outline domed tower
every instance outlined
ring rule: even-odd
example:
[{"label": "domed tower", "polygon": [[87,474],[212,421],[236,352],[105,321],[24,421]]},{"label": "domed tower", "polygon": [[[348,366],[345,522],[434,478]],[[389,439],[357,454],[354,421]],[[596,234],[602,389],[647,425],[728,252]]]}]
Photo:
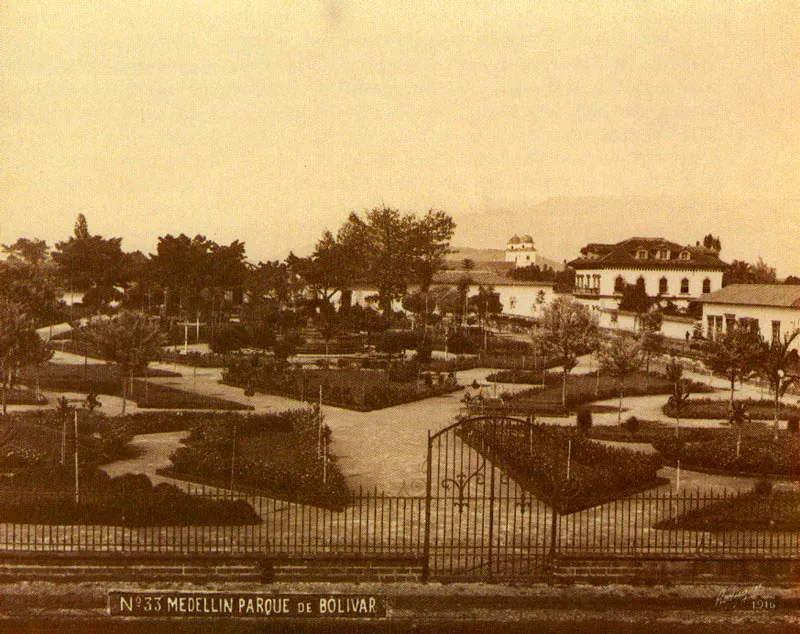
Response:
[{"label": "domed tower", "polygon": [[532,237],[526,234],[521,237],[516,234],[509,239],[505,253],[505,262],[514,263],[516,267],[525,267],[536,263],[536,251]]}]

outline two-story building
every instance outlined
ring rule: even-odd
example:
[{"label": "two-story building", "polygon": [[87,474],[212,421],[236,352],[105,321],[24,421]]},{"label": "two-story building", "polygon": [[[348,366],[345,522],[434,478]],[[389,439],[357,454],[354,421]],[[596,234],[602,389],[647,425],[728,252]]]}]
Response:
[{"label": "two-story building", "polygon": [[[574,296],[600,313],[601,326],[611,327],[617,324],[619,303],[625,284],[638,285],[649,295],[685,308],[702,294],[721,289],[723,272],[727,264],[720,259],[718,251],[698,245],[686,246],[661,238],[634,237],[615,244],[591,243],[582,248],[580,257],[568,263],[576,272]],[[681,324],[676,327],[683,334],[686,330],[686,324]]]}]

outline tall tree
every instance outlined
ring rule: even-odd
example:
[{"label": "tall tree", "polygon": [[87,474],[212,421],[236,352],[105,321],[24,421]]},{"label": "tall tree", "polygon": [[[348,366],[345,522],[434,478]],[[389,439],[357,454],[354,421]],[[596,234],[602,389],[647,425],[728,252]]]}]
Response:
[{"label": "tall tree", "polygon": [[578,355],[590,353],[598,346],[598,324],[586,306],[569,297],[559,297],[544,309],[540,323],[533,333],[534,338],[547,354],[557,360],[562,367],[562,406],[566,408],[567,394],[567,377],[577,363]]},{"label": "tall tree", "polygon": [[0,382],[2,389],[2,415],[6,415],[8,392],[16,382],[17,370],[24,357],[25,341],[31,332],[36,336],[33,320],[25,311],[21,304],[4,298],[0,298]]},{"label": "tall tree", "polygon": [[43,240],[21,238],[11,245],[3,245],[3,251],[6,257],[0,264],[0,289],[7,298],[20,303],[28,314],[41,326],[51,320],[56,300],[54,263],[50,259],[48,245]]},{"label": "tall tree", "polygon": [[625,384],[626,379],[640,368],[642,363],[642,344],[632,337],[617,331],[610,341],[602,345],[597,352],[598,361],[602,369],[617,380],[619,392],[618,423],[621,423],[621,416]]},{"label": "tall tree", "polygon": [[347,250],[352,262],[361,272],[362,280],[376,285],[379,306],[386,315],[391,309],[392,301],[401,299],[405,295],[408,285],[413,282],[418,282],[423,290],[428,288],[435,272],[441,267],[444,256],[449,250],[449,241],[455,226],[447,213],[431,210],[421,220],[412,214],[403,214],[398,210],[383,205],[364,212],[363,217],[352,212],[337,235],[337,241]]},{"label": "tall tree", "polygon": [[723,286],[734,284],[773,284],[777,282],[777,278],[775,268],[768,266],[760,256],[756,264],[752,264],[739,260],[735,260],[729,264],[723,273]]},{"label": "tall tree", "polygon": [[93,346],[107,363],[116,368],[122,383],[122,414],[125,415],[128,382],[132,379],[134,372],[146,369],[150,361],[156,359],[159,355],[163,337],[157,325],[144,315],[129,311],[124,311],[110,319],[93,321],[82,334],[89,344]]},{"label": "tall tree", "polygon": [[124,255],[121,248],[122,238],[104,238],[99,235],[91,235],[85,216],[80,214],[76,222],[73,235],[67,241],[57,242],[52,256],[64,285],[72,289],[85,292],[92,291],[89,298],[94,298],[96,302],[101,302],[120,295],[114,288],[127,282],[124,276]]},{"label": "tall tree", "polygon": [[721,251],[721,241],[719,237],[715,237],[710,233],[703,237],[703,245],[706,249],[710,249],[718,252]]}]

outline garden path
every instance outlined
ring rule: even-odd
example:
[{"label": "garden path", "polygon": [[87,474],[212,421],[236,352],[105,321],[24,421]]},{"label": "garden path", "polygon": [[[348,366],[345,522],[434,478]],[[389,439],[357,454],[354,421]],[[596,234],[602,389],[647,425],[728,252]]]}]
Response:
[{"label": "garden path", "polygon": [[125,474],[146,474],[154,484],[170,480],[157,475],[156,471],[161,468],[171,466],[169,456],[178,448],[183,440],[189,435],[188,431],[158,433],[135,435],[128,447],[136,454],[128,459],[120,460],[98,467],[112,477],[116,477]]},{"label": "garden path", "polygon": [[[424,491],[427,431],[435,432],[453,422],[462,405],[463,391],[366,413],[325,406],[323,410],[326,422],[333,431],[332,453],[336,455],[351,487],[377,488],[389,494],[418,494]],[[298,401],[279,396],[259,394],[246,398],[242,389],[220,384],[221,368],[194,368],[177,364],[157,364],[152,367],[179,372],[181,376],[148,379],[178,388],[249,404],[259,413],[280,411],[298,407]],[[666,397],[658,395],[624,399],[625,416],[634,415],[643,419],[671,421],[660,412]],[[494,389],[485,379],[493,370],[478,369],[458,372],[458,381],[466,386],[477,380],[486,395],[493,395]],[[103,396],[103,412],[110,415],[118,413],[119,399]],[[574,373],[588,372],[596,363],[588,355],[580,358]],[[616,413],[597,413],[593,417],[595,424],[616,424]],[[719,426],[719,421],[690,420],[680,422],[685,427]],[[745,384],[742,395],[759,397],[758,386]],[[504,389],[515,391],[530,387],[516,384],[498,384],[498,394]],[[553,424],[574,425],[574,417],[548,419]],[[60,362],[76,363],[80,356],[59,353]],[[709,376],[687,371],[688,377],[709,382]],[[711,379],[713,387],[726,388],[725,380]],[[617,401],[612,399],[598,404],[615,406]]]}]

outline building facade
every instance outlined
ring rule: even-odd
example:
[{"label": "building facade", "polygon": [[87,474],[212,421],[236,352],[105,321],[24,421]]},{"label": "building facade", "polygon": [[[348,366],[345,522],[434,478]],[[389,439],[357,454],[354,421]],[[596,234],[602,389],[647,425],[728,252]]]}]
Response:
[{"label": "building facade", "polygon": [[597,305],[602,309],[613,309],[618,305],[625,284],[640,285],[647,294],[665,301],[671,301],[680,307],[684,307],[704,293],[708,293],[721,288],[723,272],[727,265],[719,257],[718,252],[701,246],[685,246],[660,238],[631,238],[615,244],[590,243],[581,249],[581,256],[567,264],[576,271],[574,295],[581,300]]},{"label": "building facade", "polygon": [[508,241],[505,252],[505,261],[512,264],[517,268],[540,264],[534,242],[530,235],[524,235],[522,236],[514,235]]},{"label": "building facade", "polygon": [[[729,331],[734,326],[751,328],[759,332],[765,341],[781,340],[800,327],[800,286],[776,284],[735,284],[701,296],[698,301],[702,303],[703,317],[703,334],[710,339]],[[796,349],[800,346],[800,341],[796,340],[792,347]]]}]

